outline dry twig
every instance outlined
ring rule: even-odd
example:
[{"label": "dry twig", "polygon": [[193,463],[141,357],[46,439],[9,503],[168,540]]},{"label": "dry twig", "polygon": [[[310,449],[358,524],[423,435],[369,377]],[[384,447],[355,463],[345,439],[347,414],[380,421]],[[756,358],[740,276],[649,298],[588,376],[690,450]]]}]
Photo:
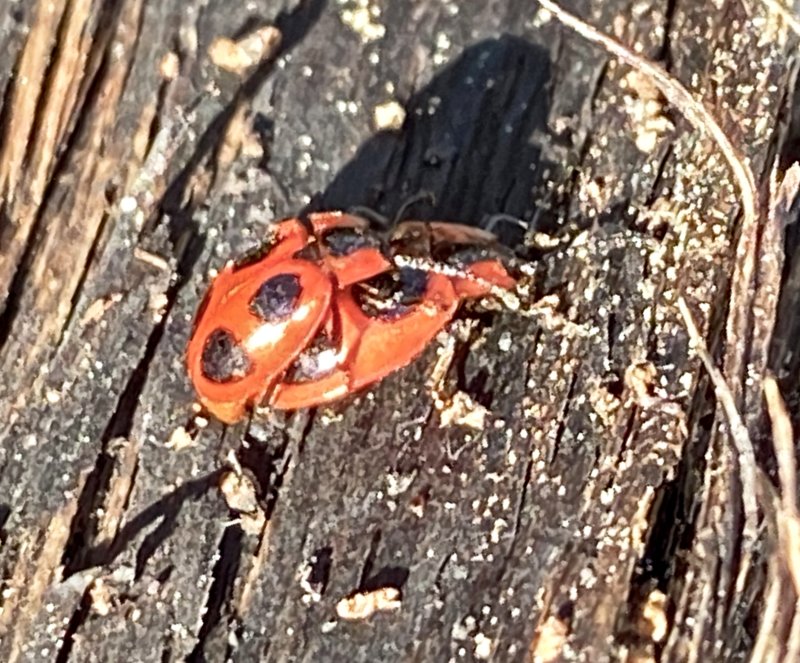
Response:
[{"label": "dry twig", "polygon": [[714,387],[716,396],[722,407],[729,425],[730,435],[737,453],[742,485],[742,501],[745,514],[744,537],[751,542],[756,541],[758,516],[756,473],[756,463],[751,439],[736,405],[734,396],[723,375],[716,365],[706,346],[704,339],[698,330],[693,317],[683,297],[679,297],[678,306],[685,323],[693,348],[704,365]]},{"label": "dry twig", "polygon": [[772,436],[778,467],[781,490],[780,511],[778,515],[778,527],[786,562],[798,597],[800,597],[800,515],[798,514],[795,451],[793,430],[785,404],[774,377],[769,375],[764,378],[763,389],[772,426]]}]

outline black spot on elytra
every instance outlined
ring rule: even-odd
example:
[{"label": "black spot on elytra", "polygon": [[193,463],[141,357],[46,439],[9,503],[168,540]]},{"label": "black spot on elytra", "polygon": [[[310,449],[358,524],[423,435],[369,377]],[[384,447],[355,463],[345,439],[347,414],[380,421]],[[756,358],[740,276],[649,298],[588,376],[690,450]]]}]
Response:
[{"label": "black spot on elytra", "polygon": [[359,249],[369,247],[376,248],[380,248],[380,241],[374,234],[368,233],[352,228],[334,228],[323,236],[323,242],[333,256],[345,256],[350,254]]},{"label": "black spot on elytra", "polygon": [[202,373],[210,380],[221,383],[233,381],[240,379],[247,375],[251,369],[251,363],[244,349],[236,341],[231,333],[223,329],[215,329],[206,340],[202,355]]},{"label": "black spot on elytra", "polygon": [[363,311],[371,317],[387,319],[393,319],[401,317],[407,313],[408,309],[420,303],[424,297],[427,290],[429,274],[424,270],[407,267],[402,267],[390,273],[383,273],[364,283],[362,288],[356,292],[358,302]]},{"label": "black spot on elytra", "polygon": [[267,322],[278,322],[286,319],[293,313],[297,305],[297,301],[302,290],[299,277],[295,274],[279,274],[265,281],[251,300],[250,305],[251,312]]},{"label": "black spot on elytra", "polygon": [[407,306],[419,303],[425,294],[427,289],[429,274],[425,270],[403,267],[398,270],[400,286],[400,299],[399,303]]}]

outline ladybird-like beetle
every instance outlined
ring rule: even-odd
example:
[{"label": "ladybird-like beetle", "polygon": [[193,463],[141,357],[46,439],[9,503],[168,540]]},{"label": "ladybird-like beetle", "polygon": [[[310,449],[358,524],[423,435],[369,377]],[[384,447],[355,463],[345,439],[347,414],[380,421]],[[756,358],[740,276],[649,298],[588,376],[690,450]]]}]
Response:
[{"label": "ladybird-like beetle", "polygon": [[278,409],[295,409],[328,403],[374,383],[412,362],[452,318],[462,300],[485,296],[495,288],[511,290],[517,283],[508,271],[492,234],[469,226],[436,222],[403,222],[390,234],[375,233],[364,218],[337,212],[312,214],[306,220],[290,219],[276,224],[272,238],[256,255],[226,266],[213,281],[197,315],[187,354],[188,372],[202,404],[222,422],[237,422],[252,406],[269,405]]}]

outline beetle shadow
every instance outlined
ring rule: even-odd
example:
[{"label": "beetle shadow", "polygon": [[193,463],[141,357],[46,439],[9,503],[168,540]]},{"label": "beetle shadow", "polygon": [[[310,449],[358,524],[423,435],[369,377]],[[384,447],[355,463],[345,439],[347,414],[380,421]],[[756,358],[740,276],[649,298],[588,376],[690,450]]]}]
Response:
[{"label": "beetle shadow", "polygon": [[[472,45],[405,104],[406,116],[400,131],[383,130],[363,144],[353,159],[344,166],[324,192],[311,202],[312,210],[368,207],[391,220],[412,199],[403,217],[424,220],[444,220],[477,226],[493,215],[509,215],[546,229],[549,223],[537,206],[549,166],[542,159],[542,143],[551,140],[547,126],[549,107],[548,83],[551,69],[549,53],[540,46],[510,35]],[[522,230],[505,223],[495,226],[502,239],[510,230],[519,241]]]}]

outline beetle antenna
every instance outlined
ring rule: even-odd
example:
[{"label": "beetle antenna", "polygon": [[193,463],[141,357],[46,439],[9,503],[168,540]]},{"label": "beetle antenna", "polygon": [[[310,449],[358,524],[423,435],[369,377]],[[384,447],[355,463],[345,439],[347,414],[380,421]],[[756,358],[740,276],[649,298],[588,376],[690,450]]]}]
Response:
[{"label": "beetle antenna", "polygon": [[379,212],[367,206],[363,206],[358,205],[346,208],[348,213],[364,218],[372,224],[377,225],[382,230],[388,230],[392,222],[385,216]]},{"label": "beetle antenna", "polygon": [[483,229],[494,234],[496,229],[500,223],[506,223],[517,226],[526,232],[529,230],[529,223],[524,220],[509,214],[501,213],[496,213],[486,218],[480,224]]},{"label": "beetle antenna", "polygon": [[422,190],[407,198],[401,205],[394,217],[392,225],[395,226],[403,220],[403,218],[410,207],[420,202],[427,201],[429,205],[434,206],[436,205],[436,196],[432,191]]}]

